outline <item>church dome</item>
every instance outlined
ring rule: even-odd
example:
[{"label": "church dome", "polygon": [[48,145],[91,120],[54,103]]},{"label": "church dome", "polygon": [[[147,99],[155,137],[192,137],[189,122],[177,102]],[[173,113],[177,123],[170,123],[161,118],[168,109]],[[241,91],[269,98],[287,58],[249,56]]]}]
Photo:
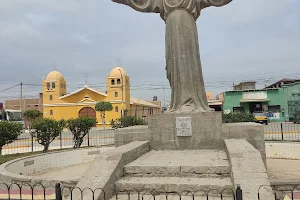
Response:
[{"label": "church dome", "polygon": [[48,81],[49,81],[64,80],[64,76],[59,72],[57,71],[54,71],[50,72],[47,76],[45,80]]},{"label": "church dome", "polygon": [[113,69],[112,70],[109,75],[109,76],[113,77],[117,77],[122,75],[121,74],[124,76],[127,76],[127,74],[125,70],[121,67],[117,67]]}]

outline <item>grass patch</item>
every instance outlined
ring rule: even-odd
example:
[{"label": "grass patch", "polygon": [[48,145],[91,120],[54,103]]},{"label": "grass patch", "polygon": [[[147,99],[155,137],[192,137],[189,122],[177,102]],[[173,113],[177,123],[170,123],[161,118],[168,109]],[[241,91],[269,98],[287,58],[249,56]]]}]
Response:
[{"label": "grass patch", "polygon": [[41,152],[30,152],[26,153],[19,153],[15,154],[1,155],[0,158],[0,164],[2,164],[11,160],[14,160],[15,159],[24,157],[38,154],[41,154]]}]

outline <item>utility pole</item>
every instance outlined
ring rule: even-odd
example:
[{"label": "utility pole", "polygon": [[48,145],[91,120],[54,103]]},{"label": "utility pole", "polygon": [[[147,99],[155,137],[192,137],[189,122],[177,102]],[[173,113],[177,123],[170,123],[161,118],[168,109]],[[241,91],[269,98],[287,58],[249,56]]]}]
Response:
[{"label": "utility pole", "polygon": [[22,89],[23,83],[21,81],[20,86],[20,110],[22,113],[23,109],[23,103],[22,100],[23,102],[23,98]]}]

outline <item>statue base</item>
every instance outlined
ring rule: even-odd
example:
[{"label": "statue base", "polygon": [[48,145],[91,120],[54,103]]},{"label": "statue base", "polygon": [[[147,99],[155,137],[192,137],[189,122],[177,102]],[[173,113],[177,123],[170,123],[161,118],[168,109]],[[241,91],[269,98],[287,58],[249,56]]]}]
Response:
[{"label": "statue base", "polygon": [[158,150],[173,150],[196,149],[225,149],[225,144],[223,138],[221,137],[222,131],[222,117],[221,112],[209,112],[174,113],[166,113],[157,115],[153,115],[149,116],[148,123],[150,134],[150,143],[151,149]]}]

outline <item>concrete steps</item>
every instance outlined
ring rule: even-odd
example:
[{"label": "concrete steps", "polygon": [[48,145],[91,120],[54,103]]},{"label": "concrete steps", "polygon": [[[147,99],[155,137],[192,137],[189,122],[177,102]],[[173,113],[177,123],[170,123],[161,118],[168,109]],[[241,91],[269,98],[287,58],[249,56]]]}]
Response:
[{"label": "concrete steps", "polygon": [[[151,192],[155,192],[155,194],[163,194],[166,192],[175,192],[180,193],[188,191],[190,192],[203,191],[204,193],[212,190],[223,191],[225,188],[229,190],[223,194],[230,194],[233,187],[230,175],[231,171],[229,163],[225,151],[215,150],[185,150],[183,151],[150,151],[124,167],[125,177],[114,183],[115,184],[117,191],[128,191]],[[216,194],[212,196],[217,196]]]},{"label": "concrete steps", "polygon": [[230,166],[226,155],[224,151],[204,150],[191,150],[189,151],[152,151],[146,154],[129,164],[124,167],[124,171],[126,176],[153,177],[197,177],[201,178],[210,177],[230,177]]},{"label": "concrete steps", "polygon": [[137,166],[129,165],[124,167],[124,171],[127,177],[128,176],[135,176],[150,177],[154,176],[159,177],[168,177],[172,176],[189,177],[200,177],[198,178],[205,177],[229,177],[230,173],[230,166],[228,165],[224,165],[220,164],[218,165],[213,165],[191,166],[153,166],[149,165],[145,166]]},{"label": "concrete steps", "polygon": [[159,193],[170,192],[176,192],[180,193],[184,191],[188,191],[192,192],[197,191],[203,191],[216,190],[221,191],[225,189],[232,189],[232,184],[230,178],[200,178],[178,177],[125,177],[115,183],[117,191],[154,191]]}]

